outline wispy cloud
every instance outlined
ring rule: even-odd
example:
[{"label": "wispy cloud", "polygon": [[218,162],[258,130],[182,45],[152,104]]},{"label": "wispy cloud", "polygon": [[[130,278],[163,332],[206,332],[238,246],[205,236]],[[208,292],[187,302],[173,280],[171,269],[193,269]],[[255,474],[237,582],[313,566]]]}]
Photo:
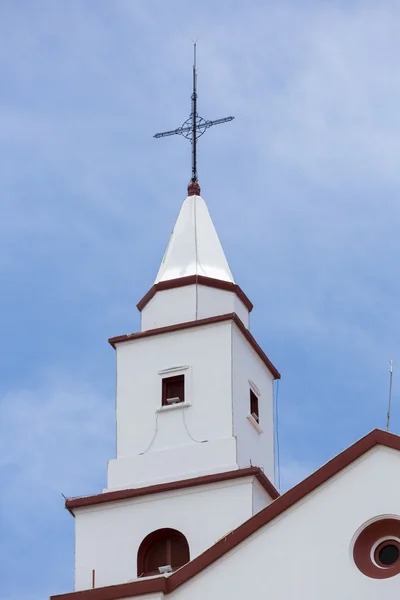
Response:
[{"label": "wispy cloud", "polygon": [[[71,582],[73,547],[71,540],[73,523],[64,518],[64,501],[62,494],[69,496],[98,492],[105,484],[106,460],[114,455],[114,402],[112,398],[105,398],[88,383],[77,381],[73,375],[57,373],[46,374],[36,388],[10,390],[0,401],[1,434],[0,439],[0,470],[3,480],[7,482],[3,487],[0,502],[2,541],[0,545],[0,558],[3,568],[7,567],[10,579],[3,590],[3,597],[14,598],[11,591],[23,570],[25,578],[32,580],[32,588],[47,589],[48,594],[52,593],[51,584],[58,588],[57,573],[61,580]],[[22,556],[37,556],[31,565],[23,562],[10,549],[19,554],[18,547],[22,552]],[[67,561],[64,570],[60,568],[60,558]],[[65,556],[66,546],[71,554],[69,558]],[[38,567],[41,573],[40,580],[35,572]],[[51,536],[52,528],[59,535]]]},{"label": "wispy cloud", "polygon": [[[200,10],[182,0],[97,1],[95,9],[90,3],[38,0],[35,4],[3,2],[0,9],[0,71],[3,91],[0,100],[0,174],[1,178],[0,261],[3,349],[2,353],[0,462],[5,483],[0,503],[6,535],[1,536],[0,551],[8,572],[6,600],[25,597],[31,600],[72,587],[72,524],[63,518],[61,493],[79,495],[103,488],[106,459],[113,457],[113,357],[104,340],[110,335],[132,331],[139,326],[134,305],[152,284],[190,174],[190,147],[184,139],[152,140],[155,131],[176,127],[190,115],[191,39],[199,38],[199,112],[207,119],[233,114],[234,122],[211,130],[199,143],[200,183],[236,279],[255,303],[251,330],[282,372],[279,413],[283,487],[288,487],[384,419],[387,391],[387,363],[390,358],[399,363],[399,285],[394,271],[399,257],[400,78],[398,72],[400,8],[387,1],[321,2],[204,2]],[[397,388],[394,384],[393,428],[399,428]],[[29,587],[19,576],[21,569],[30,576]]]}]

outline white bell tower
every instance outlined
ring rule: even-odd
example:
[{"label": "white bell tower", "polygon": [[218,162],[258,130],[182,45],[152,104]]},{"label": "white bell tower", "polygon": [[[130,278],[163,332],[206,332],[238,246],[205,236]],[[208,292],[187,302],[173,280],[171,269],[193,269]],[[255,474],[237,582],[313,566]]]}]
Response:
[{"label": "white bell tower", "polygon": [[203,198],[198,195],[189,195],[183,203],[153,287],[138,304],[141,315],[141,332],[109,339],[117,353],[117,458],[108,463],[108,490],[147,485],[231,470],[256,465],[262,468],[270,480],[274,480],[273,380],[279,375],[249,332],[249,313],[253,305],[235,282]]},{"label": "white bell tower", "polygon": [[138,305],[141,315],[141,331],[109,339],[116,352],[117,374],[116,399],[117,455],[108,463],[107,488],[98,495],[67,500],[66,505],[75,518],[75,591],[117,585],[156,576],[162,577],[191,560],[272,501],[278,494],[274,487],[274,438],[273,381],[281,376],[249,332],[249,315],[253,305],[234,280],[197,182],[189,186],[189,194],[183,203],[154,284]]}]

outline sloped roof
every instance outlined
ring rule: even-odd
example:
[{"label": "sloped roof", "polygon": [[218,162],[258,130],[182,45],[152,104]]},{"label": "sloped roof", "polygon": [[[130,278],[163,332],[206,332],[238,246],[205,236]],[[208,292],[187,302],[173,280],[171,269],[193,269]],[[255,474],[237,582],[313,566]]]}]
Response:
[{"label": "sloped roof", "polygon": [[279,497],[264,509],[255,515],[184,566],[169,576],[164,576],[148,579],[140,579],[127,583],[60,595],[52,596],[50,600],[120,600],[131,597],[160,592],[168,595],[180,586],[205,569],[260,529],[290,508],[377,445],[381,445],[400,451],[400,437],[390,433],[375,429],[338,455],[308,477]]},{"label": "sloped roof", "polygon": [[176,221],[165,253],[155,280],[154,284],[173,279],[194,275],[200,275],[234,283],[234,279],[229,266],[205,202],[201,196],[193,195],[187,197],[184,201]]},{"label": "sloped roof", "polygon": [[221,315],[175,324],[130,334],[126,334],[109,338],[109,343],[115,348],[117,344],[152,336],[198,327],[228,321],[232,321],[237,327],[246,339],[250,345],[267,367],[275,379],[280,379],[280,373],[269,359],[250,332],[245,326],[236,313],[228,313]]},{"label": "sloped roof", "polygon": [[247,477],[254,476],[264,488],[272,499],[276,499],[280,494],[259,467],[248,467],[232,471],[217,473],[191,478],[156,484],[139,488],[134,488],[110,491],[95,495],[67,499],[65,505],[72,515],[74,509],[134,498],[161,493],[227,481]]}]

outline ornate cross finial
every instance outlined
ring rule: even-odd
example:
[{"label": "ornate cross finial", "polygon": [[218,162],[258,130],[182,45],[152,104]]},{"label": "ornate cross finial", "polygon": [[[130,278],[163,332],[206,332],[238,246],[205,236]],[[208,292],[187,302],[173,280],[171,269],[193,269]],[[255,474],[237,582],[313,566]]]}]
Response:
[{"label": "ornate cross finial", "polygon": [[191,113],[189,118],[184,122],[182,126],[174,130],[158,133],[153,136],[159,138],[174,135],[182,135],[192,143],[192,174],[191,181],[188,186],[188,195],[200,195],[200,187],[198,182],[197,169],[197,141],[204,133],[211,126],[231,121],[234,117],[231,116],[215,120],[206,120],[199,116],[197,112],[197,81],[196,58],[196,44],[194,41],[193,87],[193,91],[191,97]]}]

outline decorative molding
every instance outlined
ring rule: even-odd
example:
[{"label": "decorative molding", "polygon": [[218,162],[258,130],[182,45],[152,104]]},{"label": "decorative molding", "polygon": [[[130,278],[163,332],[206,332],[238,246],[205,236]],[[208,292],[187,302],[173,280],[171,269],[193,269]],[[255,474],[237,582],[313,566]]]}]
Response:
[{"label": "decorative molding", "polygon": [[280,379],[280,373],[272,363],[256,341],[250,332],[245,326],[236,313],[227,313],[227,314],[190,321],[134,333],[117,336],[108,339],[109,343],[115,348],[116,344],[152,336],[203,326],[232,320],[267,367],[271,373],[274,379]]},{"label": "decorative molding", "polygon": [[190,367],[189,365],[185,365],[181,366],[171,367],[158,371],[159,376],[160,375],[165,375],[171,373],[181,373],[184,371],[188,370]]},{"label": "decorative molding", "polygon": [[250,379],[248,380],[251,390],[258,396],[256,397],[261,397],[261,393],[260,391],[254,382]]},{"label": "decorative molding", "polygon": [[250,423],[259,434],[260,434],[264,433],[259,424],[250,413],[247,417],[247,418]]},{"label": "decorative molding", "polygon": [[106,492],[98,495],[67,499],[65,505],[71,514],[74,509],[79,508],[134,498],[142,496],[160,493],[215,483],[251,476],[256,476],[259,481],[274,500],[280,494],[258,466],[246,468],[181,480],[174,481],[145,487]]},{"label": "decorative molding", "polygon": [[191,402],[177,402],[177,403],[169,405],[160,406],[156,411],[158,413],[167,412],[172,410],[176,410],[186,408],[192,406]]},{"label": "decorative molding", "polygon": [[158,291],[168,290],[191,285],[202,285],[219,289],[235,293],[250,313],[253,309],[253,305],[249,299],[243,291],[237,284],[230,282],[200,275],[191,275],[189,276],[162,281],[153,285],[150,289],[137,304],[137,308],[141,312]]},{"label": "decorative molding", "polygon": [[180,402],[169,406],[161,405],[155,412],[162,412],[176,408],[182,408],[187,407],[192,405],[193,397],[192,367],[189,365],[182,365],[184,366],[171,367],[157,372],[162,380],[166,376],[184,375],[184,402]]},{"label": "decorative molding", "polygon": [[227,313],[227,314],[196,320],[184,322],[138,332],[116,336],[109,338],[108,341],[114,348],[117,343],[126,342],[147,337],[179,331],[184,329],[188,329],[221,322],[232,320],[235,313]]}]

